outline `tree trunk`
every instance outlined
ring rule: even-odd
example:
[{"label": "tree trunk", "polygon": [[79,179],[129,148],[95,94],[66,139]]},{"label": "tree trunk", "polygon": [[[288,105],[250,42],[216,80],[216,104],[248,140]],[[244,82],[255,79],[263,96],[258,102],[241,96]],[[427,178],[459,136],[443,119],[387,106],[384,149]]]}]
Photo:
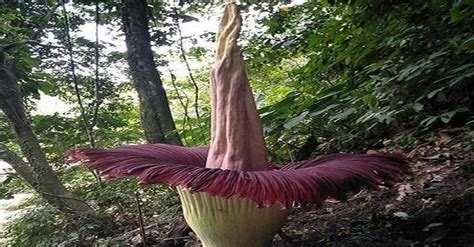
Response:
[{"label": "tree trunk", "polygon": [[[177,145],[182,145],[179,135],[176,132],[176,127],[172,117],[166,93],[163,87],[161,79],[155,64],[151,47],[148,25],[147,9],[146,0],[122,0],[122,24],[125,35],[127,48],[127,58],[132,79],[139,96],[140,106],[141,123],[144,130],[145,139],[149,143],[165,143]],[[181,236],[185,236],[191,230],[185,221],[176,221],[173,227],[174,231],[171,232],[172,237]],[[184,218],[181,211],[178,216]]]},{"label": "tree trunk", "polygon": [[122,0],[122,23],[126,39],[127,51],[127,58],[133,82],[139,96],[141,120],[147,142],[152,143],[165,143],[178,145],[182,145],[181,141],[178,135],[175,131],[176,129],[169,106],[167,97],[154,60],[150,42],[150,36],[148,28],[147,7],[146,0]]},{"label": "tree trunk", "polygon": [[28,159],[28,164],[4,146],[0,145],[0,158],[10,163],[17,173],[25,179],[44,199],[64,212],[77,212],[79,213],[92,212],[92,209],[85,203],[77,199],[74,199],[59,180],[55,173],[49,165],[36,137],[27,118],[17,81],[15,76],[5,61],[4,54],[0,54],[0,107],[4,112],[14,130],[18,142],[24,155]]}]

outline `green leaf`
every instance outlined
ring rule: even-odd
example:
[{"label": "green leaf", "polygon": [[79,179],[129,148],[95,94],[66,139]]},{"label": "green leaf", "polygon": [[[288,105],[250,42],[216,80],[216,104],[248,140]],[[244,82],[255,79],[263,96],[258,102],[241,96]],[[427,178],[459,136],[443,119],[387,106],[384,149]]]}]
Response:
[{"label": "green leaf", "polygon": [[315,116],[315,117],[319,116],[323,113],[327,113],[326,112],[339,106],[341,105],[339,104],[332,104],[328,106],[321,110],[316,111],[311,113],[310,116]]},{"label": "green leaf", "polygon": [[419,112],[423,110],[424,109],[424,105],[419,103],[415,103],[411,105],[411,108],[417,112]]},{"label": "green leaf", "polygon": [[420,124],[421,125],[425,127],[428,127],[429,126],[439,119],[439,117],[437,116],[430,116],[426,118],[421,121]]},{"label": "green leaf", "polygon": [[457,22],[463,19],[464,18],[460,10],[458,9],[460,8],[454,8],[450,10],[450,15],[452,23],[453,22]]},{"label": "green leaf", "polygon": [[467,112],[470,110],[466,107],[462,107],[448,112],[443,113],[440,117],[441,121],[446,124],[450,122],[453,116],[457,113]]},{"label": "green leaf", "polygon": [[452,111],[445,113],[440,116],[440,120],[444,123],[446,124],[450,122],[452,118],[456,113],[456,111]]},{"label": "green leaf", "polygon": [[338,121],[346,119],[347,117],[356,112],[356,109],[352,108],[349,108],[344,111],[340,113],[329,118],[332,121]]},{"label": "green leaf", "polygon": [[305,111],[298,116],[291,119],[283,125],[286,129],[290,129],[294,127],[300,123],[308,114],[310,112],[306,111]]},{"label": "green leaf", "polygon": [[428,99],[431,99],[432,98],[437,94],[445,89],[444,87],[437,89],[430,92],[427,96]]},{"label": "green leaf", "polygon": [[474,50],[474,37],[469,37],[469,38],[459,45],[458,49],[461,50],[472,50],[470,51]]}]

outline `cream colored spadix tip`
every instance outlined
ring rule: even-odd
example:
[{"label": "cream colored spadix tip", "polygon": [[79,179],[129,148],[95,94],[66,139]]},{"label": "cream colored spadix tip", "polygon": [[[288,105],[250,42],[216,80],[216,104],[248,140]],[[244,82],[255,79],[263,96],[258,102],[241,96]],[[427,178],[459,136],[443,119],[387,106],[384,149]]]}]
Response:
[{"label": "cream colored spadix tip", "polygon": [[235,51],[237,47],[237,40],[240,34],[242,20],[240,14],[238,5],[234,2],[230,2],[225,5],[223,16],[220,23],[218,32],[217,36],[217,40],[216,59],[220,60],[224,57],[229,56],[233,50]]}]

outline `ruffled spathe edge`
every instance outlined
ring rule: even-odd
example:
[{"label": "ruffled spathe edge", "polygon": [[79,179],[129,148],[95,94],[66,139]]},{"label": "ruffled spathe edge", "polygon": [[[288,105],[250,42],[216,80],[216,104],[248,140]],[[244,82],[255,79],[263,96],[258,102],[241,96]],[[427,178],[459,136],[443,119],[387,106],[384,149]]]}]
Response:
[{"label": "ruffled spathe edge", "polygon": [[99,170],[104,177],[115,178],[123,176],[137,176],[142,184],[164,183],[173,186],[184,186],[192,191],[201,192],[206,192],[212,195],[227,198],[234,196],[247,198],[253,201],[259,206],[269,206],[273,204],[277,204],[284,208],[291,206],[294,202],[302,204],[315,204],[319,206],[328,198],[333,198],[344,201],[348,192],[357,192],[363,187],[377,189],[381,186],[389,186],[401,180],[403,174],[408,171],[407,160],[402,154],[337,154],[322,156],[315,159],[288,164],[280,169],[276,169],[264,171],[236,171],[205,168],[208,147],[188,148],[163,144],[144,144],[127,146],[109,149],[75,149],[70,152],[70,162],[86,162],[90,168]]}]

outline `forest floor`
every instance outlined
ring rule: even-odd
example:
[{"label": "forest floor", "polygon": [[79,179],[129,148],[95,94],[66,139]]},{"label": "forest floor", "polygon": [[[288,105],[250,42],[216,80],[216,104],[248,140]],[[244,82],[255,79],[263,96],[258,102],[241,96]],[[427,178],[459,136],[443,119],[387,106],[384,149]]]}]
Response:
[{"label": "forest floor", "polygon": [[[418,140],[420,144],[411,150],[405,150],[411,160],[411,174],[402,182],[392,188],[375,191],[362,191],[345,202],[328,201],[322,209],[310,210],[298,208],[294,210],[283,230],[288,236],[294,246],[470,246],[474,246],[474,154],[467,151],[472,142],[472,137],[466,129],[459,128],[445,130],[430,134]],[[275,246],[285,246],[280,244],[289,241],[275,241]]]},{"label": "forest floor", "polygon": [[[404,181],[391,188],[384,188],[378,191],[370,191],[364,190],[354,195],[346,202],[328,200],[322,209],[294,208],[281,234],[276,236],[273,246],[440,246],[474,246],[474,154],[469,151],[474,144],[472,134],[464,127],[439,131],[415,138],[418,144],[409,150],[394,149],[370,151],[368,152],[400,151],[407,153],[410,159],[411,172]],[[198,246],[194,236],[190,236],[162,241],[169,225],[149,223],[146,230],[149,243],[157,244],[161,246]],[[127,242],[140,245],[141,239],[138,229],[127,233]]]}]

